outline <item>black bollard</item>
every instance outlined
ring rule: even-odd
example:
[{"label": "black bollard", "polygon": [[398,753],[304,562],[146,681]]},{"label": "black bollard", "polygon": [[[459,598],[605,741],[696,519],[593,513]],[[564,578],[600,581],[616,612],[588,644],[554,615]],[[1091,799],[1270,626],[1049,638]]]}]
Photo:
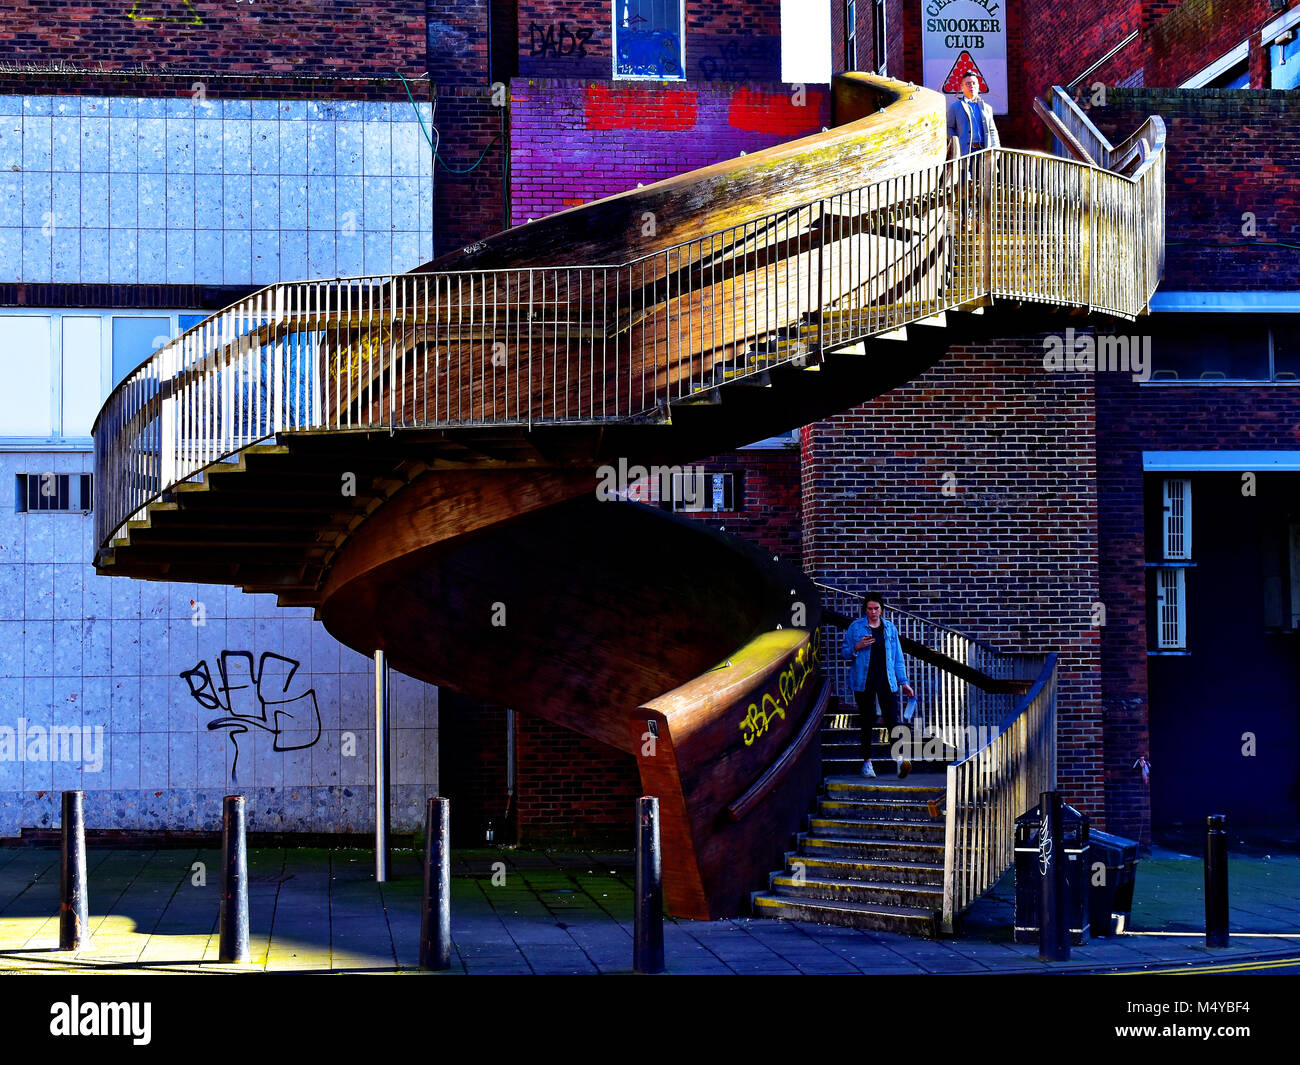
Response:
[{"label": "black bollard", "polygon": [[62,796],[61,835],[62,851],[61,862],[60,950],[76,950],[85,945],[89,938],[88,917],[88,900],[83,795],[82,791],[63,791]]},{"label": "black bollard", "polygon": [[434,797],[427,800],[425,862],[419,957],[419,965],[421,969],[444,970],[450,968],[451,939],[450,924],[449,805],[449,799]]},{"label": "black bollard", "polygon": [[1039,865],[1040,877],[1040,928],[1039,959],[1045,961],[1064,961],[1070,958],[1070,933],[1067,900],[1065,841],[1062,832],[1062,801],[1060,795],[1052,790],[1041,794],[1040,801]]},{"label": "black bollard", "polygon": [[1229,944],[1229,913],[1226,815],[1209,815],[1207,819],[1204,866],[1206,926],[1206,948],[1226,948]]},{"label": "black bollard", "polygon": [[222,886],[219,926],[219,961],[224,962],[246,962],[250,959],[248,885],[245,798],[241,795],[225,796],[223,803]]},{"label": "black bollard", "polygon": [[635,883],[636,905],[634,920],[634,971],[644,974],[656,974],[664,972],[663,906],[658,799],[654,797],[640,797],[637,801],[637,833]]}]

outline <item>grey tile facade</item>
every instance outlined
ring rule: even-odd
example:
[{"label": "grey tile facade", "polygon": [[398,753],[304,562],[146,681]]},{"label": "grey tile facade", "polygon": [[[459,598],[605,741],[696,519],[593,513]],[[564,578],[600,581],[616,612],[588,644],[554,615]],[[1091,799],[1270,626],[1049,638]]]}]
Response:
[{"label": "grey tile facade", "polygon": [[[432,152],[414,107],[405,103],[346,101],[223,100],[197,92],[187,99],[0,97],[0,282],[251,284],[409,270],[432,257]],[[419,110],[427,128],[433,118],[428,103]]]}]

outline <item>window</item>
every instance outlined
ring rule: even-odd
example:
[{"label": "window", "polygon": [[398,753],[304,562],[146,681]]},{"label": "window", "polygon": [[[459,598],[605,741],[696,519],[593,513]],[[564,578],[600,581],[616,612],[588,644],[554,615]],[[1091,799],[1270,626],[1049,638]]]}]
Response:
[{"label": "window", "polygon": [[1265,26],[1261,32],[1261,43],[1267,55],[1269,69],[1268,76],[1268,86],[1273,89],[1291,89],[1300,86],[1300,7],[1282,15]]},{"label": "window", "polygon": [[53,394],[53,360],[51,320],[49,316],[0,315],[0,365],[6,385],[0,392],[0,433],[7,436],[50,437],[54,429]]},{"label": "window", "polygon": [[1192,313],[1175,316],[1155,316],[1151,326],[1151,379],[1162,383],[1175,382],[1215,383],[1230,382],[1300,382],[1300,323],[1292,316],[1273,318],[1261,315]]},{"label": "window", "polygon": [[19,512],[72,511],[88,512],[93,508],[92,474],[71,475],[48,472],[37,474],[18,474],[16,480],[15,510]]},{"label": "window", "polygon": [[1164,560],[1191,560],[1191,485],[1189,480],[1170,478],[1163,481],[1162,547]]},{"label": "window", "polygon": [[735,476],[732,472],[716,473],[706,473],[700,469],[673,474],[671,509],[678,512],[689,513],[735,511],[739,509],[736,501]]},{"label": "window", "polygon": [[1192,536],[1192,514],[1191,481],[1186,478],[1165,478],[1161,485],[1161,512],[1160,537],[1162,561],[1154,564],[1155,599],[1154,608],[1155,647],[1157,651],[1177,651],[1186,649],[1186,571],[1191,566]]},{"label": "window", "polygon": [[684,0],[614,0],[613,12],[614,30],[614,77],[632,79],[685,79],[684,36]]},{"label": "window", "polygon": [[1186,649],[1185,568],[1174,568],[1163,568],[1156,570],[1157,579],[1156,620],[1156,645],[1159,650],[1171,650]]},{"label": "window", "polygon": [[171,338],[172,323],[170,317],[138,317],[116,316],[112,320],[113,383],[115,387],[142,362]]},{"label": "window", "polygon": [[1264,626],[1267,630],[1291,632],[1300,631],[1300,519],[1292,515],[1280,521],[1274,521],[1265,526],[1261,553],[1264,581]]},{"label": "window", "polygon": [[163,312],[145,315],[96,310],[22,312],[13,308],[0,315],[0,365],[7,386],[0,395],[0,442],[10,450],[28,448],[35,439],[59,446],[84,447],[97,416],[110,390],[165,341],[205,319],[206,315]]},{"label": "window", "polygon": [[885,0],[875,0],[874,39],[876,70],[878,74],[885,75],[887,67],[887,44]]},{"label": "window", "polygon": [[1249,41],[1243,41],[1240,45],[1184,82],[1179,88],[1224,88],[1233,89],[1250,87],[1248,56]]},{"label": "window", "polygon": [[846,71],[857,71],[856,36],[856,0],[848,0],[844,5],[844,26],[845,44],[844,51]]}]

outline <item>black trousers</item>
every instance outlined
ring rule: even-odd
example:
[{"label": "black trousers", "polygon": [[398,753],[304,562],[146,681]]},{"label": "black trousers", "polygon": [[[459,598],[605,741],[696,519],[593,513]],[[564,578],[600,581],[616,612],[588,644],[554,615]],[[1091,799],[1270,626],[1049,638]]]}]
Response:
[{"label": "black trousers", "polygon": [[873,755],[873,736],[875,717],[875,700],[879,699],[882,722],[887,731],[887,745],[892,739],[892,733],[898,723],[898,694],[890,690],[887,683],[874,689],[869,681],[866,690],[853,692],[858,709],[861,728],[861,746],[863,762],[871,762]]}]

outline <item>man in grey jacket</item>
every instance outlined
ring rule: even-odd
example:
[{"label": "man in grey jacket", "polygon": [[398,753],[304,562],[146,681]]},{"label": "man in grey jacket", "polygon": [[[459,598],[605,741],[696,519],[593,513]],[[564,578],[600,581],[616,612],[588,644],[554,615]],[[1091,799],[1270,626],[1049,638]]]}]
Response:
[{"label": "man in grey jacket", "polygon": [[961,83],[962,94],[950,103],[947,113],[947,130],[949,138],[955,138],[959,143],[959,154],[965,156],[988,147],[1000,148],[1000,141],[991,106],[980,98],[980,79],[978,74],[970,72],[963,77]]}]

